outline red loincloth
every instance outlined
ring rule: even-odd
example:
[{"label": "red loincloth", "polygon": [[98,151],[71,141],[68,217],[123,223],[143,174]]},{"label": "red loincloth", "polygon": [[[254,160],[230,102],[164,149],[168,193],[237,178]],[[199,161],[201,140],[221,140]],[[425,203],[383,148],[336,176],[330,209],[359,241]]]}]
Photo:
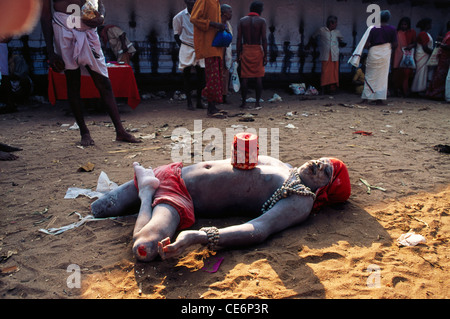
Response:
[{"label": "red loincloth", "polygon": [[263,62],[264,57],[264,53],[262,49],[261,45],[250,45],[244,44],[241,56],[241,78],[257,78],[265,76],[265,70]]}]

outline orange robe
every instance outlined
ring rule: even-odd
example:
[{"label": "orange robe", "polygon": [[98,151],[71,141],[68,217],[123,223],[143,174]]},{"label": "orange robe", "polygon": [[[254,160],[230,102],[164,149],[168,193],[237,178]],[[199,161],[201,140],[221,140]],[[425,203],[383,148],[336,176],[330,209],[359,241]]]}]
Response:
[{"label": "orange robe", "polygon": [[339,87],[339,61],[331,61],[331,53],[328,61],[322,61],[321,82],[321,86],[324,86],[334,84]]},{"label": "orange robe", "polygon": [[216,28],[210,27],[210,22],[221,23],[221,17],[220,4],[219,0],[197,0],[192,10],[190,21],[194,24],[194,46],[197,59],[213,57],[223,57],[223,48],[219,47],[213,47],[212,43],[218,30]]}]

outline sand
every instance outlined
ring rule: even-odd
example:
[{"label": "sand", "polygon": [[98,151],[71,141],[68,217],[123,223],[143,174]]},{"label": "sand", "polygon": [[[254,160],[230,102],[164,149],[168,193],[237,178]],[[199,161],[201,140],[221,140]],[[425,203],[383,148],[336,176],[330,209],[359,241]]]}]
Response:
[{"label": "sand", "polygon": [[[62,125],[74,123],[64,100],[54,106],[43,104],[21,106],[18,113],[0,115],[0,142],[23,148],[17,161],[0,162],[0,181],[2,192],[0,199],[0,298],[93,298],[181,299],[250,298],[427,298],[440,299],[449,297],[450,171],[450,156],[432,149],[435,144],[449,144],[450,104],[426,100],[391,98],[387,106],[358,105],[359,97],[352,94],[311,97],[305,100],[283,91],[266,90],[262,98],[268,100],[276,91],[284,100],[280,102],[264,102],[261,110],[252,110],[254,122],[240,122],[240,115],[222,119],[207,119],[205,110],[187,111],[184,102],[166,98],[143,101],[134,112],[125,104],[119,105],[124,125],[144,141],[137,145],[117,142],[109,117],[102,112],[89,111],[86,117],[96,146],[85,148],[79,147],[79,133]],[[332,156],[341,158],[349,167],[353,194],[347,204],[326,208],[309,218],[305,223],[276,234],[260,245],[219,251],[214,255],[202,259],[202,247],[193,247],[183,258],[165,261],[158,260],[145,264],[136,262],[131,253],[132,232],[136,216],[90,222],[56,236],[44,234],[38,229],[64,226],[79,221],[76,211],[82,216],[89,215],[90,198],[63,199],[69,187],[95,189],[99,175],[103,170],[113,182],[120,184],[132,179],[132,161],[155,167],[171,161],[171,135],[174,129],[182,127],[194,132],[194,120],[202,120],[202,128],[219,128],[223,133],[234,124],[256,128],[279,129],[279,158],[295,166],[313,158]],[[396,240],[409,230],[424,236],[427,242],[411,247],[400,247]],[[216,220],[199,219],[192,229],[207,225],[224,226],[245,222],[244,217]],[[233,115],[239,114],[239,95],[230,96],[230,103],[221,107]],[[217,272],[211,273],[200,269],[202,262],[214,262],[218,257],[223,260]],[[89,163],[94,166],[90,172],[81,172],[78,168]],[[366,188],[361,179],[385,190]],[[217,155],[227,146],[216,145]],[[202,143],[203,150],[211,142],[205,138]],[[371,135],[353,134],[357,131],[371,132]],[[296,128],[285,128],[290,123]]]}]

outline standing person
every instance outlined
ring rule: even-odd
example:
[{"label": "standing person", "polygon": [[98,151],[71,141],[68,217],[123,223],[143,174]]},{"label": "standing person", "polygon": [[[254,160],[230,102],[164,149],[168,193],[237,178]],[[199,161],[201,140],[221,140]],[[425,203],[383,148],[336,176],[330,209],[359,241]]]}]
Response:
[{"label": "standing person", "polygon": [[[68,25],[74,21],[67,12],[70,5],[77,5],[81,7],[85,2],[81,0],[44,0],[41,18],[41,24],[45,40],[50,66],[57,72],[64,72],[67,80],[67,93],[70,106],[80,129],[81,141],[82,146],[94,145],[94,141],[91,136],[84,119],[80,94],[81,80],[81,68],[86,69],[91,77],[100,94],[101,99],[116,129],[116,140],[133,143],[141,142],[127,132],[121,122],[117,104],[114,96],[99,38],[96,28],[104,23],[104,8],[102,0],[98,0],[98,9],[94,11],[95,17],[89,20],[84,18],[80,19],[79,26]],[[54,11],[52,15],[52,1]]]},{"label": "standing person", "polygon": [[136,49],[133,44],[128,38],[125,32],[119,27],[115,25],[105,25],[100,32],[100,36],[105,46],[109,45],[115,57],[117,62],[123,62],[129,65],[132,58],[136,52]]},{"label": "standing person", "polygon": [[412,92],[419,93],[425,92],[427,88],[428,76],[428,68],[427,63],[432,53],[433,49],[433,39],[428,32],[432,26],[432,19],[428,18],[424,18],[417,23],[416,27],[421,30],[417,37],[417,43],[415,55],[416,67],[416,72],[413,81],[411,89]]},{"label": "standing person", "polygon": [[445,91],[447,76],[449,72],[450,60],[450,20],[447,23],[447,32],[445,36],[442,41],[438,43],[439,48],[438,60],[438,64],[434,74],[433,79],[427,91],[427,97],[438,100],[443,100],[445,96]]},{"label": "standing person", "polygon": [[12,98],[13,94],[12,94],[10,78],[9,65],[9,55],[8,44],[12,38],[2,37],[0,34],[0,103],[5,105],[0,108],[0,113],[9,113],[17,111],[17,108]]},{"label": "standing person", "polygon": [[397,46],[397,32],[395,28],[388,24],[391,16],[390,12],[388,10],[380,11],[380,27],[373,27],[370,31],[366,44],[366,46],[369,50],[366,65],[365,83],[362,95],[363,102],[372,101],[376,101],[377,104],[384,104],[387,98],[388,80],[391,56],[392,50],[395,50]]},{"label": "standing person", "polygon": [[205,69],[205,59],[197,59],[194,47],[194,27],[190,19],[192,10],[195,4],[196,0],[185,0],[186,8],[177,14],[173,19],[173,25],[175,41],[177,42],[180,48],[179,53],[179,69],[183,71],[184,88],[187,99],[187,105],[189,110],[195,110],[192,103],[191,90],[191,75],[192,67],[195,68],[197,76],[197,108],[203,108],[202,99],[202,90],[204,86]]},{"label": "standing person", "polygon": [[411,51],[416,45],[416,34],[415,30],[411,28],[411,21],[409,17],[404,17],[400,19],[398,26],[397,31],[398,46],[394,52],[392,71],[393,75],[393,86],[396,94],[406,97],[410,96],[410,80],[413,75],[413,69],[409,68],[399,67],[403,57],[403,50]]},{"label": "standing person", "polygon": [[217,32],[225,30],[226,26],[221,23],[221,17],[220,4],[219,0],[197,0],[192,10],[190,20],[194,26],[194,46],[197,59],[205,59],[205,77],[206,85],[203,91],[203,96],[207,97],[208,105],[207,115],[212,117],[223,118],[224,116],[223,112],[216,108],[216,103],[222,103],[222,91],[223,47],[213,47],[212,44]]},{"label": "standing person", "polygon": [[326,93],[334,93],[339,86],[339,47],[345,47],[346,43],[343,40],[343,36],[340,31],[335,28],[337,28],[338,18],[335,16],[329,16],[327,19],[326,26],[319,29],[312,37],[313,41],[319,40],[320,60],[322,63],[321,80],[322,94]]},{"label": "standing person", "polygon": [[[223,70],[223,88],[222,92],[223,96],[223,103],[227,103],[227,96],[229,91],[230,73],[230,69],[232,65],[232,46],[224,47]],[[227,4],[221,4],[221,17],[222,21],[226,26],[227,30],[233,35],[233,29],[230,21],[232,17],[232,7]]]},{"label": "standing person", "polygon": [[242,102],[241,107],[246,108],[246,102],[249,78],[256,78],[257,85],[256,88],[256,100],[255,107],[259,107],[260,100],[262,93],[262,79],[265,74],[265,66],[267,63],[267,28],[265,19],[260,16],[263,11],[263,3],[260,1],[253,1],[250,6],[250,13],[246,16],[240,19],[238,27],[238,32],[236,48],[238,59],[240,59],[241,67],[241,75],[242,83],[241,90]]}]

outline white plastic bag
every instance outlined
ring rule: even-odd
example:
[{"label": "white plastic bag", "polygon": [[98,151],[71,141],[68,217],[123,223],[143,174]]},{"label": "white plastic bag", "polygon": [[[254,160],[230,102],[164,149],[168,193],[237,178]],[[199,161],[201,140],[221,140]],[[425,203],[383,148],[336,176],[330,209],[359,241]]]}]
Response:
[{"label": "white plastic bag", "polygon": [[414,49],[408,50],[407,50],[404,48],[402,48],[403,54],[403,56],[399,66],[401,68],[405,68],[416,69],[416,66],[414,58]]},{"label": "white plastic bag", "polygon": [[237,93],[240,89],[240,82],[238,73],[237,69],[238,67],[237,62],[233,62],[232,67],[231,79],[232,83],[233,90]]},{"label": "white plastic bag", "polygon": [[409,233],[402,234],[397,240],[398,244],[402,246],[415,246],[421,243],[425,243],[426,241],[425,237],[422,236],[413,232],[407,232]]}]

